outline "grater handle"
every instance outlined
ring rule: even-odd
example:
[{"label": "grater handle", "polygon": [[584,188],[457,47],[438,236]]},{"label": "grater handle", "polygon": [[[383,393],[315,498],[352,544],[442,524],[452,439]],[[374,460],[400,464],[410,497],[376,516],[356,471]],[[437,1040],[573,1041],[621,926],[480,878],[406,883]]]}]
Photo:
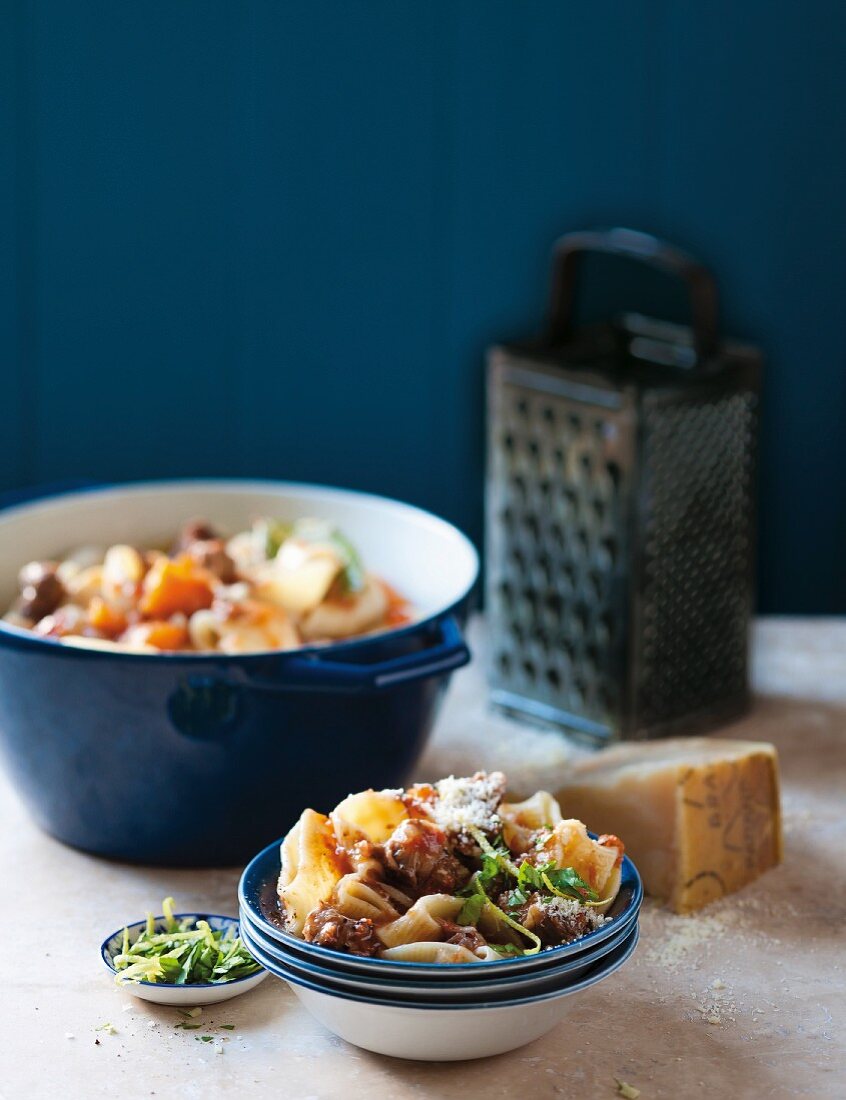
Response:
[{"label": "grater handle", "polygon": [[654,236],[624,228],[574,232],[561,237],[554,247],[552,293],[547,335],[551,344],[562,345],[572,337],[574,329],[575,294],[580,256],[589,252],[610,254],[639,260],[684,280],[687,284],[690,296],[695,367],[702,367],[718,350],[718,302],[715,282],[709,270],[685,252]]}]

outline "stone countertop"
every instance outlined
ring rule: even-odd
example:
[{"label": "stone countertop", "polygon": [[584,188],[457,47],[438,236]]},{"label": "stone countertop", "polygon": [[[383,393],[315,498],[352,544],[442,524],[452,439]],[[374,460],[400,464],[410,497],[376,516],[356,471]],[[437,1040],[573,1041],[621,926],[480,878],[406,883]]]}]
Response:
[{"label": "stone countertop", "polygon": [[[181,910],[236,911],[237,870],[167,871],[107,863],[61,846],[35,829],[4,779],[0,783],[0,925],[5,932],[0,1010],[0,1098],[36,1098],[269,1096],[405,1098],[420,1097],[614,1097],[616,1077],[639,1089],[642,1098],[843,1096],[846,1089],[846,980],[846,621],[768,619],[757,624],[754,645],[755,707],[747,718],[725,729],[724,735],[774,741],[781,755],[786,846],[785,864],[742,891],[687,919],[646,904],[640,945],[634,959],[610,980],[580,995],[579,1011],[545,1037],[518,1051],[481,1062],[426,1064],[389,1059],[347,1046],[314,1023],[282,982],[269,977],[254,993],[202,1012],[202,1032],[175,1030],[176,1010],[147,1005],[112,985],[97,955],[104,934],[173,893]],[[555,786],[554,777],[574,752],[559,735],[524,727],[487,711],[479,661],[456,676],[440,723],[420,768],[420,778],[502,766],[521,790]],[[476,622],[471,639],[478,654],[484,648],[483,627]],[[197,1034],[213,1034],[214,1042],[197,1042]],[[95,1030],[109,1021],[115,1033]]]}]

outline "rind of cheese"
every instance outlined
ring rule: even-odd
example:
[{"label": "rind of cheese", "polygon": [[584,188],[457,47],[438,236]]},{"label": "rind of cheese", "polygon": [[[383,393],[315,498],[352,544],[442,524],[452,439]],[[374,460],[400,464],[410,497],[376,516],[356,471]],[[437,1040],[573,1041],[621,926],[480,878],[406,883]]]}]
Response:
[{"label": "rind of cheese", "polygon": [[591,830],[619,834],[642,876],[647,892],[666,901],[677,913],[692,912],[720,897],[736,891],[782,860],[783,848],[777,752],[769,743],[701,738],[676,738],[659,742],[618,745],[577,764],[556,794],[564,813],[583,819]]}]

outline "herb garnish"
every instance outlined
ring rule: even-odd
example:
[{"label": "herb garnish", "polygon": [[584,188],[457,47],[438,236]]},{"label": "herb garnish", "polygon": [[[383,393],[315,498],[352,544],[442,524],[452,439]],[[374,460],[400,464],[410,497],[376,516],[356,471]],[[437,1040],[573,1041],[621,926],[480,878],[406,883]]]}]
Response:
[{"label": "herb garnish", "polygon": [[473,893],[465,902],[457,917],[458,924],[464,926],[477,924],[486,905],[487,899],[485,893]]},{"label": "herb garnish", "polygon": [[490,944],[489,946],[499,954],[508,957],[522,957],[524,953],[522,949],[513,944]]},{"label": "herb garnish", "polygon": [[311,519],[300,519],[293,524],[271,519],[259,520],[259,529],[265,540],[265,553],[268,560],[275,558],[284,542],[292,537],[311,543],[323,543],[329,545],[335,552],[342,565],[342,571],[339,578],[345,591],[349,593],[359,592],[364,588],[366,577],[363,562],[357,549],[344,533],[327,521]]},{"label": "herb garnish", "polygon": [[255,527],[264,539],[264,553],[268,560],[275,558],[281,546],[293,533],[293,524],[284,522],[270,518],[264,518],[256,522]]},{"label": "herb garnish", "polygon": [[349,592],[357,592],[364,588],[365,582],[365,573],[362,560],[357,549],[339,529],[335,528],[331,531],[330,540],[334,547],[338,550],[344,566],[342,577],[345,588]]},{"label": "herb garnish", "polygon": [[517,876],[517,888],[524,894],[532,891],[555,896],[570,897],[582,902],[589,901],[595,902],[599,899],[596,891],[585,882],[572,867],[558,868],[553,860],[537,867],[524,860],[519,869]]},{"label": "herb garnish", "polygon": [[220,984],[248,976],[261,969],[234,933],[231,926],[225,930],[211,928],[207,921],[177,920],[173,912],[174,898],[166,898],[163,903],[164,931],[157,932],[154,916],[148,913],[146,927],[131,945],[128,929],[124,929],[121,952],[113,958],[118,985],[141,981],[177,985],[204,983]]},{"label": "herb garnish", "polygon": [[484,912],[490,912],[495,919],[516,931],[529,940],[532,946],[523,950],[521,954],[530,955],[538,953],[541,947],[541,941],[534,933],[513,919],[493,902],[487,894],[481,878],[481,872],[475,872],[467,886],[459,894],[468,898],[458,916],[459,924],[476,924]]},{"label": "herb garnish", "polygon": [[534,892],[545,900],[555,897],[571,898],[585,905],[602,904],[597,893],[572,867],[560,868],[552,860],[537,867],[524,859],[518,868],[500,835],[492,844],[481,830],[471,826],[468,830],[481,850],[481,867],[457,896],[466,899],[457,917],[458,924],[476,926],[485,912],[531,941],[532,947],[521,949],[513,944],[490,944],[499,953],[505,955],[529,955],[537,953],[541,947],[541,941],[532,931],[518,922],[492,901],[490,894],[498,886],[501,891],[506,891],[506,908],[516,909],[525,904]]}]

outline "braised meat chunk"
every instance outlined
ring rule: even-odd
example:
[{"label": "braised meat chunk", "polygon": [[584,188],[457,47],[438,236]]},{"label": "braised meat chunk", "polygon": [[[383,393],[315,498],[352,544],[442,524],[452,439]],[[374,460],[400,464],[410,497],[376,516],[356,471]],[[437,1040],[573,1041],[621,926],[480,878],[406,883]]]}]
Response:
[{"label": "braised meat chunk", "polygon": [[448,920],[440,920],[440,924],[444,932],[445,942],[461,946],[472,952],[487,945],[484,937],[472,926],[462,926]]},{"label": "braised meat chunk", "polygon": [[[539,937],[544,945],[555,945],[572,942],[601,926],[606,921],[602,915],[572,899],[561,897],[545,897],[533,892],[516,911],[512,909],[511,914],[516,920]],[[504,895],[500,901],[507,906],[508,898]]]},{"label": "braised meat chunk", "polygon": [[408,819],[397,828],[384,846],[384,859],[386,870],[397,882],[418,894],[445,893],[453,894],[468,881],[471,872],[447,849],[445,832],[435,824],[424,819]]},{"label": "braised meat chunk", "polygon": [[172,546],[171,553],[175,555],[187,551],[191,544],[200,541],[215,540],[219,537],[209,522],[202,518],[192,518],[183,523],[178,532]]},{"label": "braised meat chunk", "polygon": [[19,575],[19,583],[21,595],[17,608],[18,613],[27,619],[36,622],[45,616],[50,615],[60,606],[66,595],[64,587],[57,573],[57,563],[33,561],[22,568]]},{"label": "braised meat chunk", "polygon": [[355,920],[345,916],[330,906],[325,906],[312,912],[307,919],[303,931],[303,937],[306,941],[328,948],[348,952],[355,955],[370,956],[378,954],[383,946],[377,935],[374,923],[368,918]]},{"label": "braised meat chunk", "polygon": [[219,579],[225,585],[234,584],[238,579],[238,574],[233,560],[226,550],[224,540],[215,538],[194,541],[186,547],[187,552],[197,564],[206,569]]}]

